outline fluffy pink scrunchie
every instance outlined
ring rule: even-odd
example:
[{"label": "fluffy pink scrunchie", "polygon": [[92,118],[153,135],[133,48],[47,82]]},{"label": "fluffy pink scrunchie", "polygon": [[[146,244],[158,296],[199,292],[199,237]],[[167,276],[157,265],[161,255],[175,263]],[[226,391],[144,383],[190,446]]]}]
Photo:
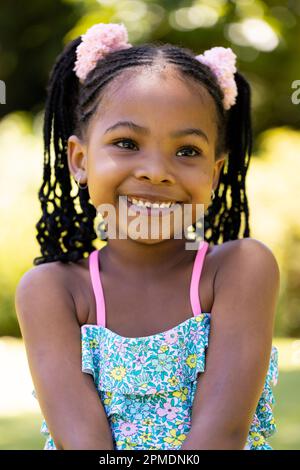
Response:
[{"label": "fluffy pink scrunchie", "polygon": [[234,78],[234,74],[237,70],[235,64],[236,60],[236,56],[231,48],[218,47],[214,47],[195,57],[195,58],[202,63],[206,64],[210,68],[217,78],[218,82],[224,93],[223,105],[226,110],[230,108],[236,102],[237,90],[237,86]]},{"label": "fluffy pink scrunchie", "polygon": [[109,23],[100,23],[94,25],[88,29],[86,33],[81,36],[82,40],[76,50],[77,59],[75,63],[74,70],[80,81],[83,82],[88,74],[95,66],[98,60],[104,57],[107,53],[122,49],[128,48],[133,46],[128,41],[128,33],[123,23],[119,24]]},{"label": "fluffy pink scrunchie", "polygon": [[[126,28],[123,23],[116,24],[114,23],[100,23],[94,25],[88,29],[86,33],[81,36],[82,40],[76,50],[76,58],[74,70],[81,83],[83,83],[88,74],[95,66],[98,60],[104,57],[107,53],[132,47],[128,40],[128,33]],[[236,102],[237,88],[234,76],[236,69],[235,64],[236,56],[230,48],[218,47],[214,47],[195,57],[197,60],[207,65],[215,75],[224,93],[223,105],[226,110],[230,108]]]}]

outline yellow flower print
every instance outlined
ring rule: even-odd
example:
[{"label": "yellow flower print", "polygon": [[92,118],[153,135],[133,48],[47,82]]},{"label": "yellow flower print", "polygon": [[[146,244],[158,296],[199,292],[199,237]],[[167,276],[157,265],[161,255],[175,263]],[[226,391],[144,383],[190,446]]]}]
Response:
[{"label": "yellow flower print", "polygon": [[147,426],[152,426],[153,424],[153,420],[150,418],[145,418],[142,423],[143,424]]},{"label": "yellow flower print", "polygon": [[196,315],[195,320],[197,322],[201,322],[203,320],[204,316],[203,314],[198,314],[200,315]]},{"label": "yellow flower print", "polygon": [[106,392],[107,396],[104,400],[104,404],[110,404],[110,403],[112,399],[112,392],[108,391]]},{"label": "yellow flower print", "polygon": [[141,435],[141,440],[142,438],[143,442],[146,442],[150,440],[152,435],[151,433],[147,432],[143,432]]},{"label": "yellow flower print", "polygon": [[186,360],[187,365],[191,368],[195,368],[197,363],[197,358],[196,354],[191,354],[191,356],[190,354]]},{"label": "yellow flower print", "polygon": [[123,378],[126,374],[126,368],[122,367],[124,366],[120,366],[118,367],[114,367],[110,373],[110,374],[114,379],[119,381],[123,379]]},{"label": "yellow flower print", "polygon": [[[137,443],[132,442],[131,438],[127,437],[123,440],[125,441],[117,441],[116,443],[118,447],[123,449],[125,450],[129,450],[137,446]],[[124,443],[126,445],[123,447]]]},{"label": "yellow flower print", "polygon": [[177,421],[176,419],[175,424],[178,425],[182,424],[182,421],[178,420]]},{"label": "yellow flower print", "polygon": [[188,388],[186,387],[180,387],[182,388],[178,391],[174,391],[172,394],[173,396],[178,398],[182,401],[185,401],[187,399],[188,395]]},{"label": "yellow flower print", "polygon": [[274,417],[270,420],[270,424],[273,425],[275,424],[275,420]]},{"label": "yellow flower print", "polygon": [[94,340],[90,340],[89,343],[91,348],[96,348],[98,343],[96,339],[92,339]]},{"label": "yellow flower print", "polygon": [[159,351],[159,353],[163,353],[167,351],[169,348],[170,347],[166,345],[162,345],[159,349],[158,353]]},{"label": "yellow flower print", "polygon": [[177,431],[174,429],[172,429],[169,434],[172,437],[168,437],[164,438],[164,441],[170,444],[174,444],[174,446],[180,446],[186,438],[186,435],[184,434],[178,433],[177,435]]},{"label": "yellow flower print", "polygon": [[265,439],[264,438],[260,433],[254,432],[250,432],[250,436],[252,440],[252,445],[255,447],[257,447],[264,444],[265,443]]},{"label": "yellow flower print", "polygon": [[175,376],[172,376],[169,380],[168,378],[168,383],[169,381],[170,385],[175,386],[179,383],[179,379]]}]

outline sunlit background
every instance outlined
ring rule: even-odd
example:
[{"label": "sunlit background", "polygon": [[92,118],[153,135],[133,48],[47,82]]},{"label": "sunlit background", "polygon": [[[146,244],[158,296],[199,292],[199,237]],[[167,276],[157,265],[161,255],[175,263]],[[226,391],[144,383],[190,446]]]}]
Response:
[{"label": "sunlit background", "polygon": [[0,105],[0,144],[1,160],[0,183],[0,371],[1,375],[0,402],[0,449],[43,449],[44,437],[39,433],[42,417],[37,400],[31,394],[33,387],[14,307],[14,292],[19,279],[32,266],[33,258],[40,254],[34,226],[41,214],[37,193],[41,181],[43,164],[42,123],[46,83],[52,64],[65,43],[86,31],[92,24],[102,22],[123,22],[128,29],[130,42],[138,44],[154,40],[182,45],[191,48],[196,55],[213,46],[231,47],[238,57],[238,68],[250,82],[252,89],[252,107],[255,144],[246,186],[249,200],[251,236],[260,240],[270,247],[279,262],[281,274],[281,288],[277,309],[273,344],[279,348],[279,381],[274,389],[275,401],[274,414],[277,427],[277,433],[268,440],[274,449],[300,449],[300,183],[300,105],[292,101],[293,82],[300,79],[300,2],[296,0],[284,1],[241,0],[231,1],[216,0],[196,1],[167,0],[163,1],[64,0],[28,0],[20,13],[20,2],[16,0],[1,0],[0,13],[0,80],[5,83],[6,103]]}]

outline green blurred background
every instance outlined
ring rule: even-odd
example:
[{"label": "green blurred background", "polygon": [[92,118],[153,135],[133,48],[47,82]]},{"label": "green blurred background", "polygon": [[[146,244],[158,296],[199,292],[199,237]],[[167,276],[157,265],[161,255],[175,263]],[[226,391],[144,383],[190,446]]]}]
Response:
[{"label": "green blurred background", "polygon": [[278,432],[268,440],[274,449],[300,449],[300,183],[300,105],[292,96],[295,91],[295,81],[300,79],[300,1],[258,0],[217,0],[195,1],[169,0],[160,1],[68,0],[0,0],[0,78],[6,85],[6,104],[0,104],[0,143],[1,161],[0,184],[0,215],[1,219],[0,246],[0,449],[43,449],[44,437],[39,433],[42,417],[38,404],[31,394],[33,387],[14,307],[14,292],[19,279],[32,265],[32,259],[40,254],[35,235],[35,224],[41,214],[37,194],[41,180],[43,163],[42,122],[47,79],[54,60],[66,42],[83,33],[95,22],[123,22],[128,29],[130,42],[137,44],[154,40],[178,44],[190,48],[197,54],[213,46],[231,47],[238,57],[238,68],[250,82],[252,89],[252,106],[254,134],[254,149],[246,186],[249,197],[251,236],[260,240],[270,247],[279,262],[281,274],[281,289],[277,307],[273,344],[279,348],[279,381],[274,389],[275,401],[274,414]]}]

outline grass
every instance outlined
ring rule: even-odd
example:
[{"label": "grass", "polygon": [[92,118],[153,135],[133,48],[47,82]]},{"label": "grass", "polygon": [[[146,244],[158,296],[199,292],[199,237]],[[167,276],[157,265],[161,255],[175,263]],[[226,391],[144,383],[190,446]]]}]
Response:
[{"label": "grass", "polygon": [[300,384],[300,370],[288,371],[281,371],[280,369],[278,382],[274,390],[275,401],[274,412],[274,416],[277,427],[277,431],[268,441],[273,448],[277,450],[300,450],[300,402],[299,398]]},{"label": "grass", "polygon": [[42,419],[41,414],[37,413],[28,413],[10,417],[0,417],[0,450],[42,450],[44,445],[45,437],[39,433]]}]

